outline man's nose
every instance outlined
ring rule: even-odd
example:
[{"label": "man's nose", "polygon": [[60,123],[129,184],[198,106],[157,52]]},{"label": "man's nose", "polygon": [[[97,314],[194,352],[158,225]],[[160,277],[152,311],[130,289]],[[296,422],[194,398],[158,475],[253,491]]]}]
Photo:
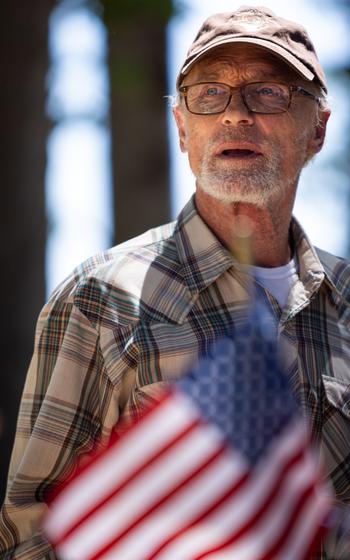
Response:
[{"label": "man's nose", "polygon": [[237,126],[242,125],[248,126],[254,124],[254,115],[246,106],[244,102],[241,94],[239,90],[235,90],[232,94],[230,102],[225,111],[222,115],[222,123],[226,126]]}]

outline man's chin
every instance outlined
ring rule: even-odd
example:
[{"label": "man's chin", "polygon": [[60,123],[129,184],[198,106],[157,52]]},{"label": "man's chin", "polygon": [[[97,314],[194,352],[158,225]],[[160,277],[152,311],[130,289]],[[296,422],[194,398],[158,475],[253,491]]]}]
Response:
[{"label": "man's chin", "polygon": [[242,188],[237,187],[237,182],[230,185],[226,184],[215,185],[211,182],[209,183],[205,182],[199,182],[197,188],[217,201],[228,204],[233,203],[242,203],[249,204],[261,207],[264,207],[268,205],[270,200],[273,196],[272,190],[263,189],[260,187],[252,185],[248,187]]}]

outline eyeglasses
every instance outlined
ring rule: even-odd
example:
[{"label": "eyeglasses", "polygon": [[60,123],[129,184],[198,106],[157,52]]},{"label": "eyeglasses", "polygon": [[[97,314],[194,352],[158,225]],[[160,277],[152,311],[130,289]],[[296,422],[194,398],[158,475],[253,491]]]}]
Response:
[{"label": "eyeglasses", "polygon": [[250,83],[235,87],[219,82],[202,82],[194,84],[180,86],[179,91],[184,95],[186,106],[189,112],[199,115],[212,114],[218,114],[224,112],[230,103],[232,98],[233,92],[239,91],[242,99],[248,110],[254,113],[265,114],[275,114],[287,112],[290,106],[293,93],[299,93],[319,103],[321,99],[299,86],[276,82],[258,82]]}]

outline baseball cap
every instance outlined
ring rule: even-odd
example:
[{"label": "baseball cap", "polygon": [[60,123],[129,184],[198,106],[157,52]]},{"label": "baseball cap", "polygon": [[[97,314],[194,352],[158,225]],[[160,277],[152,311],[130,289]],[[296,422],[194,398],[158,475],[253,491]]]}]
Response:
[{"label": "baseball cap", "polygon": [[305,28],[299,24],[277,16],[269,8],[254,6],[242,6],[235,11],[216,14],[205,20],[189,50],[186,58],[177,78],[177,88],[181,85],[183,77],[188,73],[195,63],[210,51],[222,45],[237,43],[247,43],[257,45],[270,51],[283,60],[307,80],[318,82],[327,93],[326,79],[312,42]]}]

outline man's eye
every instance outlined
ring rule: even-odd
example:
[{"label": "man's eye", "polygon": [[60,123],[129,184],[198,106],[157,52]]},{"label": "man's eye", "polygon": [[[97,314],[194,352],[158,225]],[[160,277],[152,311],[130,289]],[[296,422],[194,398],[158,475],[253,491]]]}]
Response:
[{"label": "man's eye", "polygon": [[264,86],[256,90],[257,95],[261,96],[272,97],[281,96],[283,93],[281,89],[277,87]]},{"label": "man's eye", "polygon": [[216,84],[212,84],[212,85],[204,85],[201,91],[201,95],[211,97],[216,97],[214,96],[222,95],[226,93],[226,89],[225,88],[221,86]]},{"label": "man's eye", "polygon": [[211,88],[207,88],[204,93],[209,96],[214,96],[218,94],[219,93],[219,89],[216,87],[209,87]]},{"label": "man's eye", "polygon": [[276,93],[272,88],[270,88],[264,87],[266,88],[261,88],[258,90],[257,91],[258,94],[263,95],[272,95]]}]

